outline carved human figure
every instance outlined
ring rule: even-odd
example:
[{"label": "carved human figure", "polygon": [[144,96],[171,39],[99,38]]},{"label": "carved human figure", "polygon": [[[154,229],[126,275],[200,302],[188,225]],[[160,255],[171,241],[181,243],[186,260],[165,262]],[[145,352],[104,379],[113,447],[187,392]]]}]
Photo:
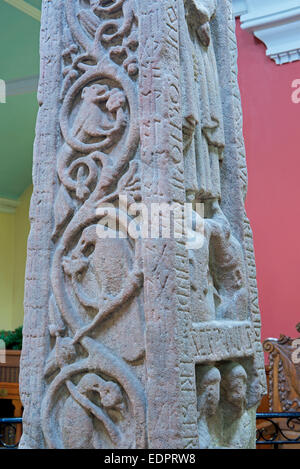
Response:
[{"label": "carved human figure", "polygon": [[217,412],[220,398],[220,386],[221,376],[219,371],[216,367],[210,366],[200,366],[196,366],[196,379],[197,399],[198,421],[198,425],[199,445],[200,449],[215,448],[219,446],[219,435],[216,434],[217,429],[221,427],[218,424],[218,416]]},{"label": "carved human figure", "polygon": [[[191,285],[191,315],[194,322],[226,319],[243,321],[248,318],[248,298],[247,280],[242,247],[232,233],[228,220],[223,213],[217,200],[206,201],[206,219],[192,224],[194,238],[201,237],[202,243],[198,249],[189,249]],[[196,221],[201,216],[193,210],[193,216]],[[201,230],[204,223],[204,231]]]},{"label": "carved human figure", "polygon": [[220,182],[220,162],[223,158],[223,151],[225,143],[223,124],[223,117],[218,74],[214,49],[210,28],[210,23],[215,13],[217,4],[216,0],[184,0],[186,21],[181,22],[181,47],[183,110],[183,130],[185,146],[185,170],[186,188],[188,195],[202,201],[212,198],[219,199],[221,195]]},{"label": "carved human figure", "polygon": [[243,320],[247,318],[248,306],[247,284],[242,247],[233,234],[229,222],[220,207],[221,197],[220,168],[225,144],[222,102],[213,41],[210,28],[217,6],[216,0],[185,0],[181,14],[186,16],[181,25],[181,41],[183,124],[186,192],[188,201],[204,202],[205,208],[205,239],[201,249],[190,251],[192,306],[193,320],[233,319]]},{"label": "carved human figure", "polygon": [[252,428],[252,420],[246,408],[247,383],[248,379],[247,374],[243,366],[235,362],[223,364],[220,368],[222,378],[221,383],[221,399],[220,401],[222,410],[224,426],[223,432],[224,434],[224,447],[243,449],[251,447],[252,442],[256,440]]},{"label": "carved human figure", "polygon": [[213,282],[219,296],[216,305],[216,319],[245,320],[248,318],[248,300],[247,277],[245,267],[243,250],[241,245],[233,234],[228,220],[222,211],[219,204],[215,199],[208,203],[206,208],[208,217],[205,220],[207,237],[209,236],[210,255],[209,264],[210,271],[213,278]]}]

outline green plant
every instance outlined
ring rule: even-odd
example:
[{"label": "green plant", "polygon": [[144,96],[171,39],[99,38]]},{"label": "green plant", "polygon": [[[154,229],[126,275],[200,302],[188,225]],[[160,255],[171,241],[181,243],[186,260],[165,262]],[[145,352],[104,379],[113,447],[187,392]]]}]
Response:
[{"label": "green plant", "polygon": [[2,340],[5,342],[5,346],[7,350],[21,350],[22,348],[22,331],[23,327],[21,326],[12,331],[0,331],[0,340]]}]

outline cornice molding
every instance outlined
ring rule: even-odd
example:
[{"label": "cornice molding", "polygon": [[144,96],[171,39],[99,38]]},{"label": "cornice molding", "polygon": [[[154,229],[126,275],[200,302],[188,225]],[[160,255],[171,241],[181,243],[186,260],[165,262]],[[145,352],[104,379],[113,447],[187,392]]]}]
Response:
[{"label": "cornice molding", "polygon": [[2,198],[0,198],[0,213],[6,213],[13,214],[15,213],[17,208],[19,205],[19,201],[10,199]]},{"label": "cornice molding", "polygon": [[253,32],[255,36],[264,42],[267,48],[266,55],[272,59],[278,64],[282,64],[295,61],[300,59],[300,0],[232,0],[233,4],[233,11],[236,16],[240,16],[242,29]]},{"label": "cornice molding", "polygon": [[243,14],[247,13],[248,9],[247,2],[246,0],[232,0],[233,14],[234,12],[235,17],[238,17],[242,15]]}]

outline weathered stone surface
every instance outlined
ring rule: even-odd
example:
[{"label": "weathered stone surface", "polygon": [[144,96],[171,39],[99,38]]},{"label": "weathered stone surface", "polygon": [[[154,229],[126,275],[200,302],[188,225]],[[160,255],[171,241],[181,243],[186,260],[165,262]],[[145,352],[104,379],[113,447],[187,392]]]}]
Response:
[{"label": "weathered stone surface", "polygon": [[[255,442],[255,411],[265,387],[252,237],[244,206],[247,178],[242,131],[242,118],[237,80],[235,32],[230,0],[44,0],[42,16],[40,102],[34,160],[34,193],[31,206],[31,223],[26,280],[24,343],[22,355],[21,391],[24,408],[24,430],[21,448],[177,448],[252,447]],[[180,221],[184,210],[187,222],[185,228]],[[172,208],[172,230],[168,231]]]}]

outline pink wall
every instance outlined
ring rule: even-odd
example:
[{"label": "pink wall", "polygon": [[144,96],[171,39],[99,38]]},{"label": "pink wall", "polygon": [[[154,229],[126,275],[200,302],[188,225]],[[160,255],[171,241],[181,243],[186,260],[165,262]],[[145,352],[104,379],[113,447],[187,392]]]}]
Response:
[{"label": "pink wall", "polygon": [[254,234],[260,306],[262,315],[262,338],[277,337],[282,333],[295,337],[295,326],[300,320],[300,181],[300,105],[292,102],[291,96],[294,89],[290,86],[295,79],[300,79],[300,61],[279,66],[265,55],[266,47],[250,33],[241,30],[239,21],[237,21],[237,32],[239,55],[239,79],[244,117],[244,131],[249,177],[249,187],[246,206]]}]

